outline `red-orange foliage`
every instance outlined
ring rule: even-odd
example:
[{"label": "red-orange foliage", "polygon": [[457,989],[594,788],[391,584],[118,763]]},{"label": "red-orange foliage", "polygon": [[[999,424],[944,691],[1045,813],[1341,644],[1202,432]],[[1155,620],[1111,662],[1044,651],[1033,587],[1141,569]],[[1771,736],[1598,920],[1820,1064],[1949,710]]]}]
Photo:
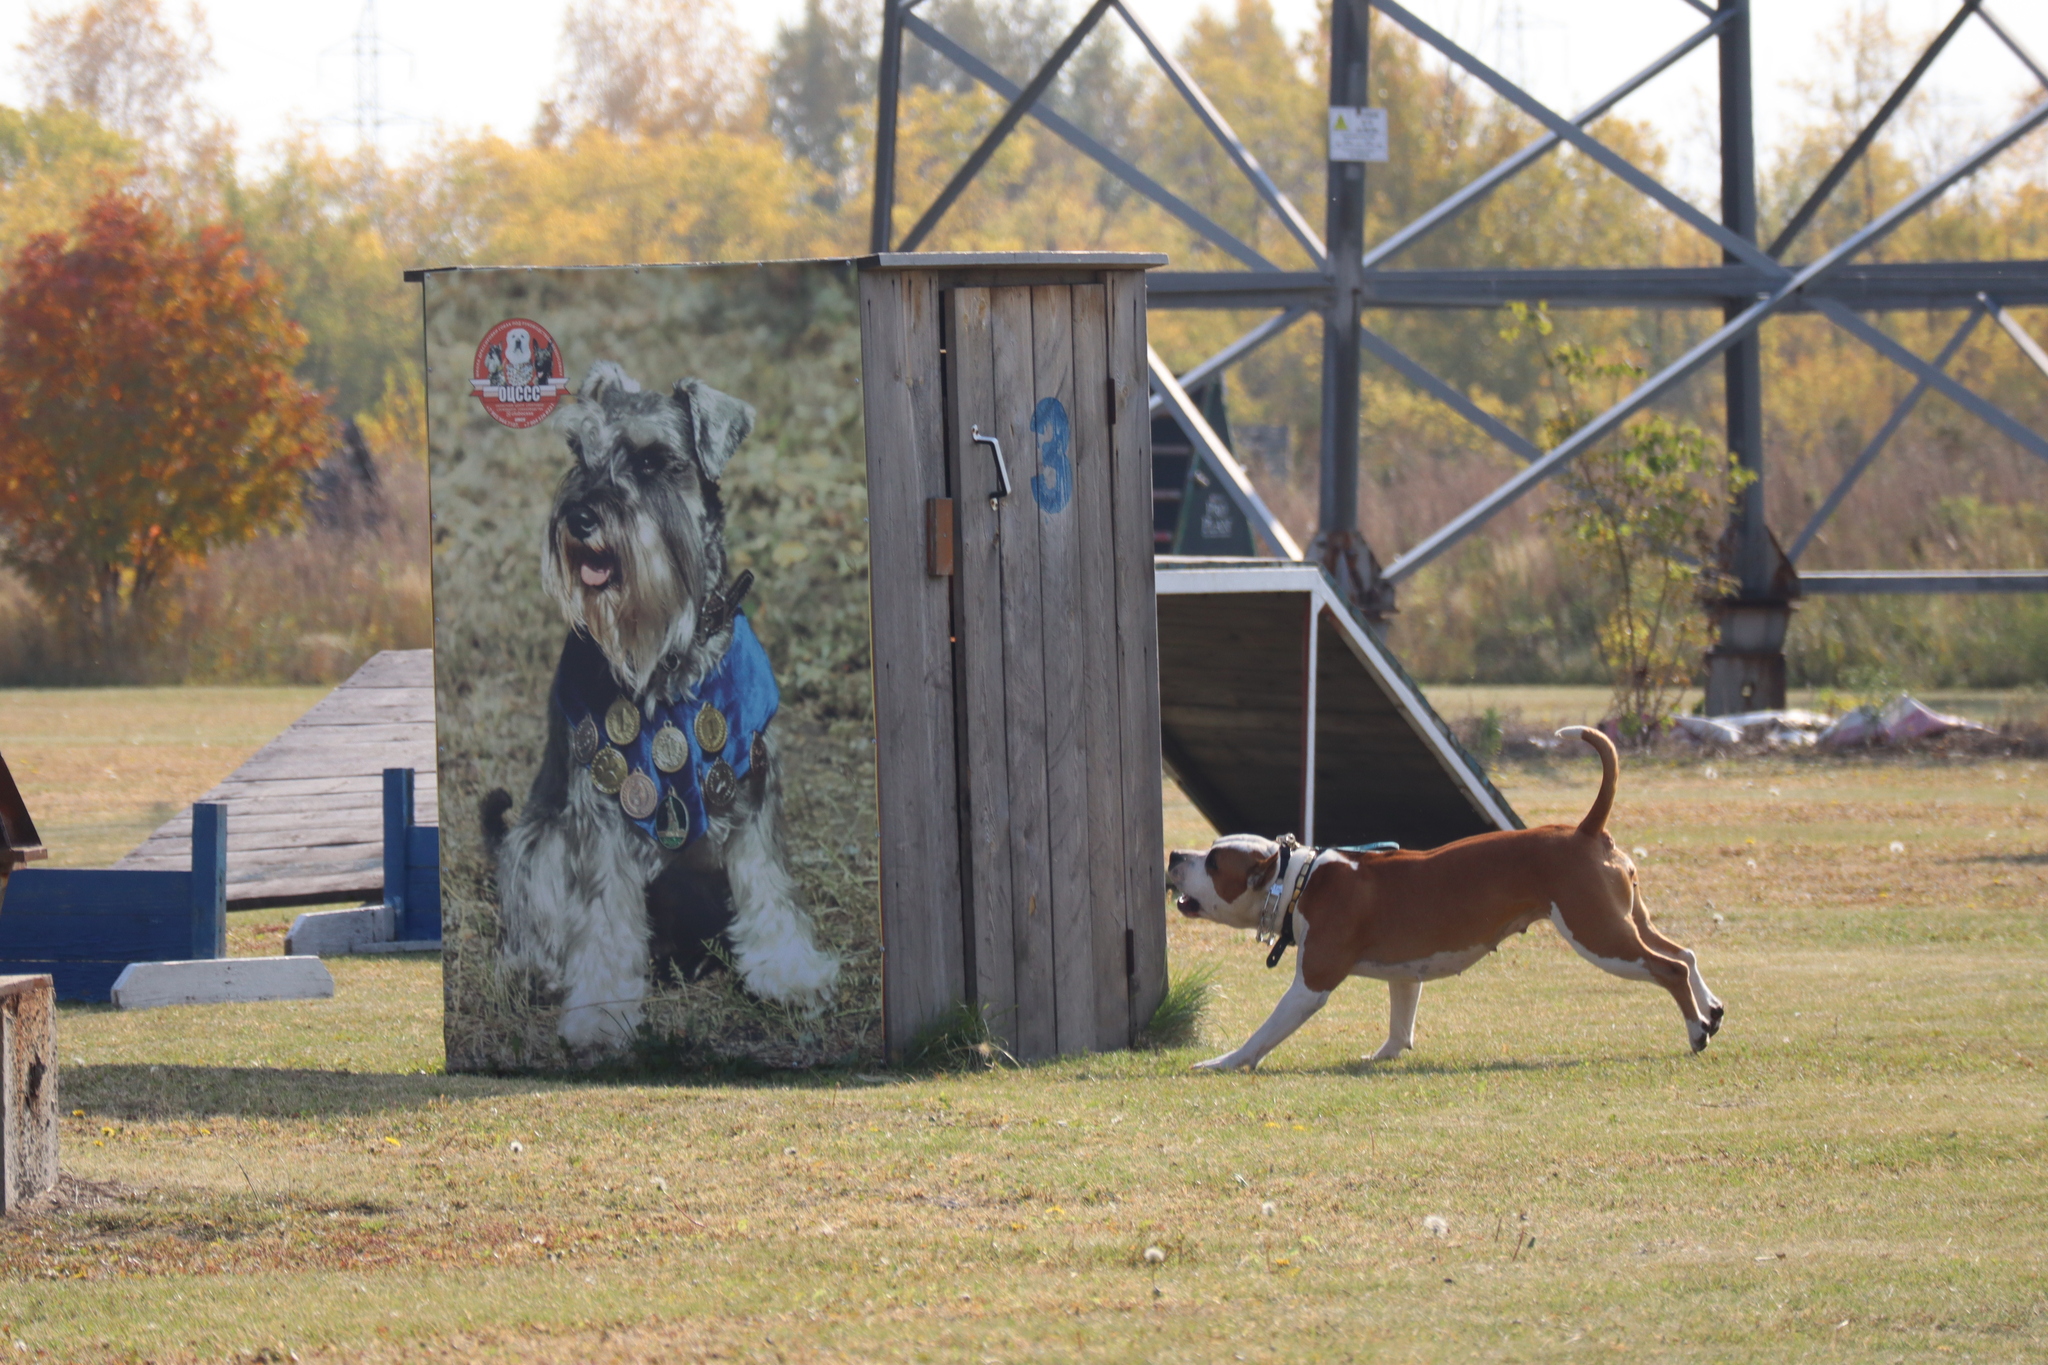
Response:
[{"label": "red-orange foliage", "polygon": [[113,192],[89,203],[69,241],[55,233],[34,238],[12,262],[0,301],[0,559],[21,574],[95,663],[118,666],[117,651],[155,628],[147,600],[182,566],[291,520],[298,510],[304,476],[333,442],[324,402],[291,373],[306,339],[284,313],[270,273],[248,256],[234,230],[216,224],[182,235],[162,212],[129,193]]}]

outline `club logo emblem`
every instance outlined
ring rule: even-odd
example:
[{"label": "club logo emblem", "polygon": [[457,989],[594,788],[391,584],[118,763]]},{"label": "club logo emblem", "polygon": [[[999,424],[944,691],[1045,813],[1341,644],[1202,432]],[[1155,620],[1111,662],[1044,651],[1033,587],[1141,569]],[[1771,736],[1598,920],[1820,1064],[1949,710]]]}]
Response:
[{"label": "club logo emblem", "polygon": [[521,317],[500,322],[486,333],[476,350],[471,381],[473,395],[480,400],[489,416],[502,425],[520,430],[538,425],[560,402],[569,385],[564,357],[551,334],[538,323]]}]

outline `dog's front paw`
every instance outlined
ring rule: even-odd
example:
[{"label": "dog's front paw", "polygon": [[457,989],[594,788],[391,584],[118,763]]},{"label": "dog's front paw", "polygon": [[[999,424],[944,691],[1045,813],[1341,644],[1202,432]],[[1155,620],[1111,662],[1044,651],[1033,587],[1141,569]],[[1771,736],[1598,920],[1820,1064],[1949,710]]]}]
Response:
[{"label": "dog's front paw", "polygon": [[1248,1070],[1255,1069],[1256,1063],[1240,1059],[1236,1053],[1234,1053],[1191,1064],[1190,1069],[1197,1071],[1229,1071],[1241,1069]]},{"label": "dog's front paw", "polygon": [[1391,1061],[1398,1059],[1407,1048],[1389,1041],[1374,1053],[1366,1055],[1362,1060],[1371,1063]]},{"label": "dog's front paw", "polygon": [[801,939],[792,938],[763,953],[736,955],[743,982],[749,991],[762,998],[819,1012],[835,996],[840,967],[839,960]]}]

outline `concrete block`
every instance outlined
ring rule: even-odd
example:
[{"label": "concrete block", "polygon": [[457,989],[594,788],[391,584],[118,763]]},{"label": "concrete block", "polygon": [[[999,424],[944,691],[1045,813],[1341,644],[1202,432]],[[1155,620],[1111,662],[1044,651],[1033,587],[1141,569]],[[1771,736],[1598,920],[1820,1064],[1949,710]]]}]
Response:
[{"label": "concrete block", "polygon": [[310,912],[297,915],[288,931],[284,948],[285,955],[340,956],[360,951],[367,945],[392,941],[397,931],[397,914],[390,906],[368,905],[355,909]]},{"label": "concrete block", "polygon": [[52,978],[46,975],[0,976],[0,1215],[55,1186],[58,1174],[58,1066],[55,999]]},{"label": "concrete block", "polygon": [[293,999],[331,998],[335,992],[333,978],[324,964],[316,956],[280,956],[128,964],[113,984],[110,997],[118,1009],[142,1009],[173,1005],[233,1003]]}]

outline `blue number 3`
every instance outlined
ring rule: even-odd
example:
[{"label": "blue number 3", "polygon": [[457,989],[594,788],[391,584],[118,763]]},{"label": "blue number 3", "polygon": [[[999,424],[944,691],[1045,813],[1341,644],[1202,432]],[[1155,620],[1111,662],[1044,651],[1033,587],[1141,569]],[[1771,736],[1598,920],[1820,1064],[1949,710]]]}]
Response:
[{"label": "blue number 3", "polygon": [[1070,443],[1070,424],[1067,412],[1057,398],[1045,397],[1038,402],[1031,423],[1031,430],[1038,440],[1040,462],[1052,477],[1049,485],[1044,472],[1031,478],[1031,490],[1038,505],[1046,514],[1055,514],[1063,510],[1071,500],[1073,488],[1073,474],[1068,452]]}]

